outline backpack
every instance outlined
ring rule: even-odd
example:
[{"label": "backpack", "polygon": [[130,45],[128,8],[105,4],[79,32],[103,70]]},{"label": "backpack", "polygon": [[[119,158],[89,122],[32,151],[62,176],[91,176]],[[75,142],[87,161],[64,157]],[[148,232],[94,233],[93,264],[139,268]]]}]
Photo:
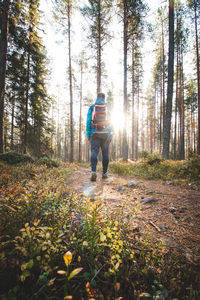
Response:
[{"label": "backpack", "polygon": [[95,104],[93,108],[92,114],[91,123],[95,128],[95,132],[100,132],[105,131],[105,129],[108,124],[107,115],[107,111],[106,104]]}]

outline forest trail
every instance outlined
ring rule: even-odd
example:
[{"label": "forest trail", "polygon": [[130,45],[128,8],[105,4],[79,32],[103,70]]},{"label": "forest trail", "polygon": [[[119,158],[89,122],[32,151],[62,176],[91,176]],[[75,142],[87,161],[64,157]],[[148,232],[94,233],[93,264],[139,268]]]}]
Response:
[{"label": "forest trail", "polygon": [[78,170],[71,174],[70,186],[75,192],[85,195],[93,201],[94,199],[103,200],[107,208],[112,212],[121,209],[124,205],[124,212],[126,216],[133,215],[132,219],[135,229],[133,234],[146,233],[163,242],[169,247],[181,250],[191,261],[200,261],[200,191],[187,189],[179,185],[174,185],[172,181],[166,182],[155,180],[147,180],[110,174],[107,180],[101,178],[101,173],[97,171],[97,182],[90,182],[90,169],[85,167],[79,167]]}]

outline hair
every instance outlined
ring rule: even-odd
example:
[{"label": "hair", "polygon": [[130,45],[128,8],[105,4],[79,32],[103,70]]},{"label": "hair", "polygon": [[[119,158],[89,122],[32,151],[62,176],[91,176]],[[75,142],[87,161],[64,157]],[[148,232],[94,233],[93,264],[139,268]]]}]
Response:
[{"label": "hair", "polygon": [[97,95],[98,98],[103,98],[105,101],[105,94],[101,92],[100,91]]}]

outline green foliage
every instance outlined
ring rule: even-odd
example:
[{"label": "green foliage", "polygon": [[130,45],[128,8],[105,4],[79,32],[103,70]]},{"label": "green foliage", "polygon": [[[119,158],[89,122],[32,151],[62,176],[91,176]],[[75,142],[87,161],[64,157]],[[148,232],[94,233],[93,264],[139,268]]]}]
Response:
[{"label": "green foliage", "polygon": [[48,157],[45,156],[41,158],[35,163],[38,165],[43,165],[43,164],[47,166],[49,168],[55,167],[59,167],[59,165],[60,165],[58,161],[51,159]]},{"label": "green foliage", "polygon": [[[50,101],[47,95],[47,89],[46,84],[48,73],[46,52],[39,33],[41,13],[39,9],[39,0],[33,1],[11,1],[10,5],[8,38],[7,73],[7,81],[5,95],[5,101],[7,101],[8,111],[13,111],[16,129],[14,131],[13,142],[18,141],[18,145],[13,146],[24,146],[25,142],[26,147],[33,157],[39,157],[45,153],[50,153],[50,146],[49,139],[50,125],[47,119],[49,109]],[[16,96],[10,98],[11,94]]]},{"label": "green foliage", "polygon": [[[134,221],[134,210],[126,217],[122,209],[116,211],[111,214],[102,201],[97,200],[91,201],[82,195],[78,195],[67,188],[70,173],[77,166],[67,164],[63,167],[49,168],[45,165],[31,165],[12,167],[9,176],[9,183],[1,186],[0,191],[1,198],[0,211],[0,299],[73,299],[103,299],[104,295],[110,300],[119,298],[130,299],[134,295],[139,299],[144,299],[148,296],[152,299],[163,299],[162,296],[168,294],[170,298],[187,299],[195,299],[192,295],[199,296],[199,270],[179,254],[167,250],[165,246],[148,237],[133,234]],[[6,174],[9,170],[7,165],[0,164],[0,169]]]},{"label": "green foliage", "polygon": [[6,163],[10,165],[14,165],[30,163],[34,161],[33,160],[30,156],[26,154],[22,154],[15,152],[6,152],[8,153],[0,154],[0,160],[5,162]]},{"label": "green foliage", "polygon": [[110,165],[110,170],[115,173],[132,176],[141,177],[147,179],[155,179],[170,180],[172,179],[176,181],[188,183],[192,181],[196,182],[198,185],[200,182],[200,157],[197,155],[192,157],[187,160],[183,161],[163,160],[159,156],[155,155],[150,155],[145,152],[145,159],[140,160],[136,162],[122,162],[124,161],[116,162],[112,162]]}]

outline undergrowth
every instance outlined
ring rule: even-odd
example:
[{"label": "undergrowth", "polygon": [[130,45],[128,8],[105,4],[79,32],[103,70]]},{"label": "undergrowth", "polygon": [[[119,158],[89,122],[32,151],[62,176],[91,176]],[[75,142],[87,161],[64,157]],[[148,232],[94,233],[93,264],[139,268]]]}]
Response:
[{"label": "undergrowth", "polygon": [[93,202],[81,195],[75,194],[69,187],[70,174],[77,166],[66,164],[61,167],[49,168],[45,165],[40,166],[31,164],[21,167],[11,167],[1,163],[1,177],[7,176],[4,185],[2,178],[0,192],[0,299],[4,300],[25,299],[105,299],[109,300],[114,299],[200,299],[200,287],[199,269],[179,253],[171,252],[163,245],[149,238],[134,232],[133,216],[130,211],[128,219],[123,212],[123,208],[111,214],[102,201],[97,200]]},{"label": "undergrowth", "polygon": [[200,185],[200,156],[196,156],[191,158],[187,160],[182,161],[164,160],[157,157],[152,156],[147,158],[136,161],[131,161],[126,162],[122,161],[115,162],[111,162],[109,167],[111,172],[116,173],[121,175],[125,175],[139,177],[147,179],[160,179],[165,181],[169,180],[173,180],[177,182],[187,183]]}]

